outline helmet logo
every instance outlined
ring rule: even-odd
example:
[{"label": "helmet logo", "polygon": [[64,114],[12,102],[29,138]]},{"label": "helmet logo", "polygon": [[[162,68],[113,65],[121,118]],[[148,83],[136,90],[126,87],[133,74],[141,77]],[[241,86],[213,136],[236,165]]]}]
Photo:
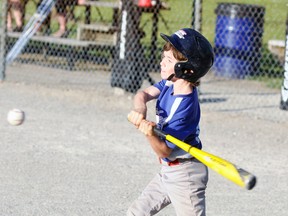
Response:
[{"label": "helmet logo", "polygon": [[175,32],[175,36],[176,34],[180,39],[184,39],[186,34],[187,34],[184,30],[180,29],[182,30],[177,30],[179,31]]}]

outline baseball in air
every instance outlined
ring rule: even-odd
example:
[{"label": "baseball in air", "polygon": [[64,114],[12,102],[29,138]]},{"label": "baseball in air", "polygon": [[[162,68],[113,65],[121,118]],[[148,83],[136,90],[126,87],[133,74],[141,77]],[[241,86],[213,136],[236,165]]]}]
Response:
[{"label": "baseball in air", "polygon": [[13,109],[9,111],[7,116],[7,120],[9,123],[9,124],[14,126],[21,125],[24,121],[25,117],[25,113],[22,110],[18,109]]}]

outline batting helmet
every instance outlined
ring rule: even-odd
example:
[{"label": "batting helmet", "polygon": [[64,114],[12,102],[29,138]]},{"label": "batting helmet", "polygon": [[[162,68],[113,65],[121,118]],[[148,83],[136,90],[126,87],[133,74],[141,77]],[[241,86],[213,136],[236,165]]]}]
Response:
[{"label": "batting helmet", "polygon": [[176,77],[181,78],[190,82],[194,83],[196,82],[207,73],[212,66],[214,61],[214,56],[213,49],[211,45],[207,39],[201,34],[193,29],[188,28],[184,28],[179,30],[170,36],[161,33],[161,37],[166,41],[170,43],[177,50],[184,55],[187,59],[187,61],[181,61],[175,64],[174,68]]}]

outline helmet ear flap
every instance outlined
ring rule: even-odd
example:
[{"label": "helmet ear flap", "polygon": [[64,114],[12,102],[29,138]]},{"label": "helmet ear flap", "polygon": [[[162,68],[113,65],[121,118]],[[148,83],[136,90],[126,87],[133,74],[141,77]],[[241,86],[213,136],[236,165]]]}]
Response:
[{"label": "helmet ear flap", "polygon": [[178,79],[179,78],[189,81],[194,81],[195,74],[194,74],[195,72],[193,68],[194,68],[192,64],[188,62],[177,62],[174,67],[175,75]]}]

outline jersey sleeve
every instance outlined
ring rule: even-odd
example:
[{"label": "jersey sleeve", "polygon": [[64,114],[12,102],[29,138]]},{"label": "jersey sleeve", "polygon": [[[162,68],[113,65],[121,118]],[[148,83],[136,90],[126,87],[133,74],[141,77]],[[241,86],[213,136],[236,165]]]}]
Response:
[{"label": "jersey sleeve", "polygon": [[163,89],[165,85],[166,81],[164,80],[162,80],[154,84],[154,87],[158,88],[160,91],[160,93]]}]

